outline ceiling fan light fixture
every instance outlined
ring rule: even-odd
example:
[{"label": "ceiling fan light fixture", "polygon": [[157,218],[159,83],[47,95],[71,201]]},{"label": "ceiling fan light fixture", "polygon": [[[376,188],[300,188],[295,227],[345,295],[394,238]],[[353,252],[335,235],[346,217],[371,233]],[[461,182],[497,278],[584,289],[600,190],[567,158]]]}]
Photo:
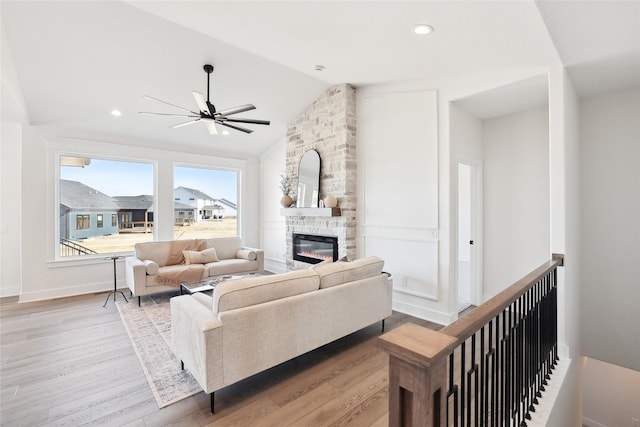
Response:
[{"label": "ceiling fan light fixture", "polygon": [[122,116],[122,112],[121,111],[117,109],[113,109],[111,112],[111,116],[112,115],[116,117],[118,117]]},{"label": "ceiling fan light fixture", "polygon": [[432,26],[425,24],[418,24],[413,27],[414,34],[415,33],[419,35],[426,35],[431,33],[435,30]]},{"label": "ceiling fan light fixture", "polygon": [[143,114],[184,117],[192,119],[190,121],[171,126],[171,128],[177,128],[200,122],[205,123],[210,134],[214,135],[218,134],[218,130],[217,125],[236,130],[248,134],[254,131],[237,124],[270,125],[270,121],[236,117],[229,117],[233,115],[256,109],[253,104],[247,104],[219,111],[217,111],[215,107],[210,101],[210,76],[215,68],[209,64],[205,64],[203,68],[207,75],[207,95],[206,100],[201,93],[194,91],[192,93],[197,106],[197,110],[182,107],[160,99],[145,95],[144,98],[159,102],[184,111],[180,114],[155,112],[138,112]]}]

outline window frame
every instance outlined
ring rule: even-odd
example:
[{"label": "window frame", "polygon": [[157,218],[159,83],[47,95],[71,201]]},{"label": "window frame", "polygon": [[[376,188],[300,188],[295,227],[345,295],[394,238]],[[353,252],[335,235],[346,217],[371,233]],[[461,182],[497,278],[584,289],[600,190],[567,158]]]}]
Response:
[{"label": "window frame", "polygon": [[[250,165],[254,174],[254,160],[248,159],[215,156],[198,149],[179,151],[150,147],[127,140],[122,140],[111,142],[101,142],[94,139],[66,137],[54,134],[44,135],[46,141],[47,175],[53,178],[46,180],[47,210],[45,231],[46,251],[46,267],[53,268],[94,264],[102,264],[103,254],[76,256],[61,256],[59,251],[60,233],[60,156],[82,157],[116,161],[150,164],[153,169],[154,223],[152,237],[152,241],[164,241],[173,239],[173,171],[176,166],[236,171],[237,175],[237,220],[236,235],[242,239],[244,227],[243,203],[246,197],[245,178]],[[118,252],[119,255],[129,256],[135,254],[132,250],[127,252]],[[249,192],[258,191],[258,185],[252,185]],[[119,212],[116,221],[121,221]]]}]

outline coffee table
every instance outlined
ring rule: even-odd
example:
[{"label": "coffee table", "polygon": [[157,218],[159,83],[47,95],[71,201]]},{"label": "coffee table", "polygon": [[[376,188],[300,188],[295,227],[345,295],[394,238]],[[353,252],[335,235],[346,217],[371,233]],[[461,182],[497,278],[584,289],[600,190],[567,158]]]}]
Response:
[{"label": "coffee table", "polygon": [[214,290],[216,285],[222,281],[235,280],[247,277],[258,276],[264,275],[261,273],[246,273],[248,274],[230,275],[225,275],[215,276],[193,282],[180,283],[180,294],[192,294],[198,292],[205,292]]}]

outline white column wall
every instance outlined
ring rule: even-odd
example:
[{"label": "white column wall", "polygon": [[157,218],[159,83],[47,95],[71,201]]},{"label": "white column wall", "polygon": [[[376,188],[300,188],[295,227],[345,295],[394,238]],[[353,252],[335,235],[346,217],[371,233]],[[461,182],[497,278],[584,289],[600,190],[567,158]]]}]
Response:
[{"label": "white column wall", "polygon": [[261,194],[261,246],[265,253],[265,270],[278,273],[287,271],[286,258],[286,222],[285,217],[281,215],[281,206],[280,201],[282,194],[279,189],[280,175],[285,173],[286,142],[284,138],[275,144],[261,156],[261,182],[260,186]]},{"label": "white column wall", "polygon": [[544,107],[483,121],[483,162],[484,240],[483,244],[484,264],[484,300],[489,298],[521,278],[550,258],[549,225],[549,154],[548,108]]}]

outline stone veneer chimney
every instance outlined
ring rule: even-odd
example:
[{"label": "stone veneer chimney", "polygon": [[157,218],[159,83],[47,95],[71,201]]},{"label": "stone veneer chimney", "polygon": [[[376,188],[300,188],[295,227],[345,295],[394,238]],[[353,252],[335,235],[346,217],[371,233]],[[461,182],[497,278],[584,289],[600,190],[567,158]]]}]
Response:
[{"label": "stone veneer chimney", "polygon": [[312,104],[288,125],[286,149],[286,174],[297,181],[298,165],[301,157],[306,150],[314,149],[319,153],[321,160],[320,183],[320,200],[329,195],[335,196],[338,200],[338,206],[341,210],[341,217],[304,217],[286,216],[287,265],[289,269],[307,268],[308,264],[293,260],[292,233],[327,235],[338,237],[339,257],[356,258],[356,122],[355,89],[346,83],[330,87]]}]

